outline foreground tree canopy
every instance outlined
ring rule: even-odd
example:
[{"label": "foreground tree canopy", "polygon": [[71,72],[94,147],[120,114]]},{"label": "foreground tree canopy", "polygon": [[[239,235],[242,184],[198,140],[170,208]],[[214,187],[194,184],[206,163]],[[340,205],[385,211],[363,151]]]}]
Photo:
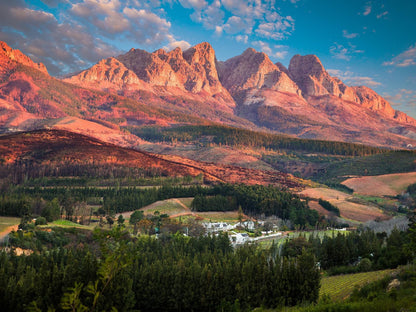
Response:
[{"label": "foreground tree canopy", "polygon": [[244,310],[260,306],[271,307],[286,305],[294,305],[304,302],[313,302],[318,299],[320,276],[315,264],[314,256],[305,253],[295,258],[280,258],[274,249],[268,250],[260,249],[254,246],[245,246],[234,251],[231,247],[228,236],[190,238],[179,235],[167,236],[157,240],[146,236],[132,239],[118,227],[109,232],[97,230],[92,238],[74,230],[64,230],[31,234],[41,240],[51,242],[56,247],[71,234],[75,241],[85,242],[89,247],[40,249],[40,251],[28,256],[17,256],[3,252],[0,255],[0,300],[5,311],[22,311],[32,307],[45,311],[50,307],[59,311],[73,308],[100,311],[107,311],[114,307],[120,311],[140,310],[145,311],[214,311],[236,307]]}]

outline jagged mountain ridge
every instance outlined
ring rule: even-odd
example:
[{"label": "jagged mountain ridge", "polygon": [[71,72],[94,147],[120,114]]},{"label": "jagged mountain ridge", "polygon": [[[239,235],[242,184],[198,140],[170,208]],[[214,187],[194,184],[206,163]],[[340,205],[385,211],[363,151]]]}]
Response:
[{"label": "jagged mountain ridge", "polygon": [[[38,117],[55,117],[75,116],[86,119],[99,119],[118,126],[139,126],[149,124],[167,126],[178,122],[178,118],[159,119],[159,110],[152,113],[137,113],[134,104],[114,104],[126,101],[111,95],[115,94],[130,98],[140,105],[140,110],[161,109],[190,116],[186,123],[202,122],[201,119],[254,129],[260,127],[301,137],[358,142],[374,145],[402,147],[416,142],[416,121],[402,112],[395,111],[387,101],[367,87],[349,87],[337,78],[329,75],[318,58],[313,55],[293,56],[288,69],[279,63],[274,64],[266,54],[250,48],[240,55],[223,62],[217,61],[214,49],[207,43],[202,43],[183,51],[179,47],[169,52],[159,49],[152,53],[133,48],[125,54],[101,61],[90,68],[63,80],[79,87],[73,96],[79,98],[78,108],[68,108],[60,101],[55,101],[59,94],[46,101],[42,100],[43,108],[29,106],[24,96],[32,94],[32,103],[37,101],[36,94],[45,93],[43,87],[50,82],[34,83],[31,78],[5,75],[0,86],[0,99],[3,106],[12,106],[15,111],[23,111]],[[3,43],[0,58],[3,59],[1,69],[6,72],[8,64],[20,61],[10,57],[10,50],[15,51]],[[43,65],[29,62],[27,56],[22,62],[36,71],[40,69],[45,79],[58,80],[49,76]],[[89,96],[92,89],[107,92]],[[27,93],[28,84],[33,93]],[[101,98],[99,103],[95,103],[97,97]],[[25,83],[16,83],[16,79]]]},{"label": "jagged mountain ridge", "polygon": [[[300,56],[296,55],[292,58],[288,70],[280,63],[273,64],[265,53],[249,48],[240,55],[223,62],[217,62],[215,55],[215,51],[208,43],[204,42],[183,52],[179,47],[169,52],[160,49],[152,53],[138,49],[132,49],[125,54],[117,57],[119,61],[136,74],[139,79],[148,84],[138,87],[150,90],[155,86],[176,87],[183,91],[194,93],[200,93],[204,91],[213,97],[219,96],[232,107],[235,105],[229,95],[230,93],[237,104],[244,102],[244,94],[253,89],[267,89],[294,94],[307,99],[311,96],[333,95],[347,101],[358,103],[364,107],[400,122],[416,124],[411,118],[403,118],[403,114],[397,113],[388,102],[371,89],[364,86],[352,87],[348,86],[336,77],[330,76],[317,56],[313,55]],[[79,76],[84,74],[84,82],[89,70],[71,78],[70,82],[76,83]],[[112,81],[119,85],[119,80],[115,77]],[[100,81],[92,76],[89,81]]]}]

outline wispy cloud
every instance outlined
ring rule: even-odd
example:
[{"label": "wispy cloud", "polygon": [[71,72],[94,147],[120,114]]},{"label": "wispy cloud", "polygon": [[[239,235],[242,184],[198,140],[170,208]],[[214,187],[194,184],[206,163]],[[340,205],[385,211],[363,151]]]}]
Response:
[{"label": "wispy cloud", "polygon": [[365,53],[364,52],[363,50],[359,50],[356,46],[351,44],[352,43],[348,43],[348,47],[341,44],[339,44],[335,42],[330,48],[330,52],[333,58],[344,60],[348,61],[351,60],[353,54],[361,53]]},{"label": "wispy cloud", "polygon": [[350,33],[346,30],[343,30],[343,37],[348,39],[352,39],[357,37],[360,35],[357,33]]},{"label": "wispy cloud", "polygon": [[363,10],[362,15],[367,16],[372,12],[372,7],[371,3],[367,3],[364,8],[364,12]]},{"label": "wispy cloud", "polygon": [[377,15],[377,19],[380,19],[388,15],[390,13],[387,11],[385,11]]},{"label": "wispy cloud", "polygon": [[346,49],[343,45],[335,43],[334,45],[330,47],[330,52],[333,57],[337,59],[340,59],[349,61],[351,58],[350,54],[347,48]]},{"label": "wispy cloud", "polygon": [[415,45],[409,47],[408,49],[396,56],[390,61],[383,62],[381,65],[386,66],[407,67],[416,65],[416,44],[413,44]]},{"label": "wispy cloud", "polygon": [[392,95],[388,93],[383,93],[383,97],[390,103],[395,106],[406,106],[414,108],[416,105],[416,90],[401,89],[397,91],[396,92],[396,93]]},{"label": "wispy cloud", "polygon": [[340,79],[345,83],[348,85],[353,86],[362,85],[370,87],[374,87],[382,85],[381,84],[381,83],[374,80],[373,78],[365,76],[358,76],[353,73],[354,72],[348,71],[343,71],[336,69],[327,69],[327,72],[332,76],[338,77]]}]

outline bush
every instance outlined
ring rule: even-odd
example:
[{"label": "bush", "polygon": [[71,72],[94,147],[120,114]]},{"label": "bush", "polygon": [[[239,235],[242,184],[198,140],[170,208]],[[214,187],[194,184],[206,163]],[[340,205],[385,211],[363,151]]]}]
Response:
[{"label": "bush", "polygon": [[35,224],[36,226],[41,225],[46,225],[47,223],[47,221],[45,217],[38,217],[35,222]]},{"label": "bush", "polygon": [[366,272],[370,271],[372,267],[372,263],[370,259],[366,258],[363,258],[360,262],[358,266],[360,272]]}]

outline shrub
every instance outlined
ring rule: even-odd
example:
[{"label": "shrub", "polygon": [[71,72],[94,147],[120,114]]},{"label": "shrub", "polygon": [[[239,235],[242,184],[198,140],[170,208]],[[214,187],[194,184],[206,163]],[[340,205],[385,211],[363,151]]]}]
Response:
[{"label": "shrub", "polygon": [[41,225],[46,225],[47,223],[47,221],[45,217],[38,217],[35,222],[35,224],[36,226]]}]

